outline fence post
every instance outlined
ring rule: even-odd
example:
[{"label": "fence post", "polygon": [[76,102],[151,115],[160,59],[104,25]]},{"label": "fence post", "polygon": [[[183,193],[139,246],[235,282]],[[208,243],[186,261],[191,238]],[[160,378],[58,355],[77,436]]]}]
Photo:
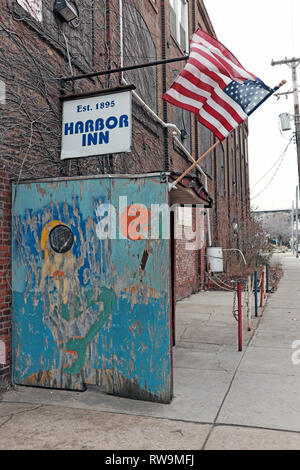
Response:
[{"label": "fence post", "polygon": [[241,283],[238,283],[237,287],[238,299],[238,350],[241,351],[242,351],[242,288]]},{"label": "fence post", "polygon": [[249,275],[248,277],[247,290],[247,299],[248,297],[247,306],[247,313],[248,327],[248,331],[250,331],[252,330],[251,317],[251,307],[252,307],[251,303],[252,303],[251,301],[253,293],[252,275]]},{"label": "fence post", "polygon": [[263,269],[261,282],[260,303],[260,307],[263,307],[264,291],[264,271]]},{"label": "fence post", "polygon": [[255,293],[254,291],[255,303],[255,317],[259,316],[258,315],[258,294],[257,290],[258,286],[257,279],[257,273],[255,270],[254,275],[254,287]]},{"label": "fence post", "polygon": [[266,268],[266,293],[270,292],[269,291],[269,266],[267,263]]}]

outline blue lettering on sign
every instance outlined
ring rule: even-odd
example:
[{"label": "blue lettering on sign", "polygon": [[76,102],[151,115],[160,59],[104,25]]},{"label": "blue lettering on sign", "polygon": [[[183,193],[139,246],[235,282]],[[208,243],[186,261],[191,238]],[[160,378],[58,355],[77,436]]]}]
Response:
[{"label": "blue lettering on sign", "polygon": [[82,139],[82,146],[84,147],[93,145],[104,144],[108,144],[109,142],[109,131],[105,131],[107,132],[98,132],[86,134],[83,134]]},{"label": "blue lettering on sign", "polygon": [[75,126],[75,134],[82,133],[83,133],[84,129],[84,125],[83,122],[79,121],[78,121]]},{"label": "blue lettering on sign", "polygon": [[114,116],[110,116],[105,120],[101,118],[96,119],[95,121],[90,119],[85,122],[81,121],[65,123],[64,128],[64,135],[67,136],[77,134],[82,134],[82,146],[84,147],[94,145],[109,144],[109,131],[118,128],[125,128],[129,127],[129,119],[128,115],[121,115],[119,118]]},{"label": "blue lettering on sign", "polygon": [[118,123],[118,119],[117,118],[112,116],[113,117],[109,117],[106,121],[106,127],[110,128],[108,129],[113,129],[117,127]]},{"label": "blue lettering on sign", "polygon": [[74,131],[74,124],[72,121],[71,123],[67,123],[65,124],[65,128],[64,135],[73,135]]}]

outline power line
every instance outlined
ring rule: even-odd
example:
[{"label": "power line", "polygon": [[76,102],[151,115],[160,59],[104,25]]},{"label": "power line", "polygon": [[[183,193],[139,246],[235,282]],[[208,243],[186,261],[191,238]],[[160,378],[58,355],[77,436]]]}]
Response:
[{"label": "power line", "polygon": [[251,201],[252,200],[256,198],[262,194],[269,186],[274,179],[278,172],[281,166],[285,156],[288,148],[292,141],[292,139],[291,139],[283,154],[278,166],[275,171],[272,177],[262,190],[256,195],[253,197],[251,197]]},{"label": "power line", "polygon": [[252,189],[264,179],[276,165],[284,156],[290,144],[293,139],[293,137],[292,136],[287,145],[287,146],[283,152],[280,156],[263,176],[255,183],[251,186],[251,190]]}]

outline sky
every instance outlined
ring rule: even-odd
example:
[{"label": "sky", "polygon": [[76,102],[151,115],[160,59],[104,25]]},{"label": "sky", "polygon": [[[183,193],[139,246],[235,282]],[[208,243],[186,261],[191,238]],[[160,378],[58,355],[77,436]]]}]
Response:
[{"label": "sky", "polygon": [[[294,57],[300,57],[300,30],[299,26],[300,12],[300,0],[253,0],[246,2],[239,0],[203,0],[211,20],[218,39],[232,52],[246,69],[257,76],[272,88],[279,84],[284,79],[288,82],[278,92],[292,91],[292,69],[287,65],[281,65],[271,66],[272,59],[276,61]],[[298,175],[296,146],[293,140],[285,152],[294,131],[294,122],[291,122],[292,131],[281,132],[279,122],[279,114],[284,113],[294,114],[294,102],[292,93],[287,99],[283,96],[278,100],[275,96],[270,98],[249,117],[249,162],[251,197],[251,205],[254,210],[267,210],[290,209],[295,198]],[[297,70],[298,76],[298,85],[300,82],[300,65]]]}]

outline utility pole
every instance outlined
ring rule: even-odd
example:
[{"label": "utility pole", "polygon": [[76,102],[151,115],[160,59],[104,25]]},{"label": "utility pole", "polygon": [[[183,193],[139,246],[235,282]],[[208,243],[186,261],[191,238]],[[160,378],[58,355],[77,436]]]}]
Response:
[{"label": "utility pole", "polygon": [[292,70],[293,93],[294,99],[294,114],[295,130],[295,134],[297,150],[298,176],[298,185],[300,185],[300,126],[299,103],[298,89],[297,80],[297,67],[300,62],[300,58],[291,58],[293,59],[288,59],[277,61],[272,61],[271,64],[273,66],[278,65],[282,65],[284,64],[289,66]]},{"label": "utility pole", "polygon": [[294,235],[294,200],[292,203],[292,225],[291,229],[292,233],[291,239],[292,241],[291,246],[292,244],[292,251],[293,255],[295,252],[295,248],[294,244],[295,246]]},{"label": "utility pole", "polygon": [[295,246],[296,252],[296,258],[300,257],[299,256],[298,250],[299,238],[299,232],[298,215],[298,209],[299,203],[298,205],[299,197],[299,186],[297,186],[296,189],[296,248]]}]

